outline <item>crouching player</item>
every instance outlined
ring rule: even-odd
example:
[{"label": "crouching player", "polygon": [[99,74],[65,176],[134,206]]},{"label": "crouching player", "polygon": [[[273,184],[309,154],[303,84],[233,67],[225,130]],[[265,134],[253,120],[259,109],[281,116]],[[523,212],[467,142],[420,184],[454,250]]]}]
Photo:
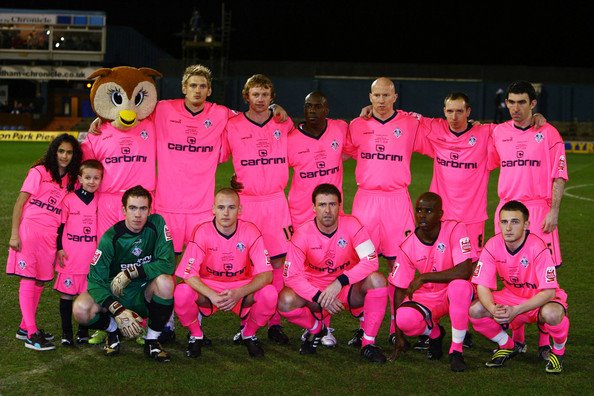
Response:
[{"label": "crouching player", "polygon": [[[60,300],[59,307],[62,325],[62,333],[61,344],[65,346],[73,345],[72,309],[74,297],[87,290],[87,276],[92,259],[97,247],[97,200],[94,194],[100,186],[104,168],[98,160],[86,160],[81,164],[78,179],[81,188],[67,194],[62,203],[62,223],[58,230],[57,246],[58,250],[56,264],[57,277],[53,288],[60,293]],[[77,343],[81,344],[87,342],[89,338],[88,329],[84,325],[80,325],[76,337]]]},{"label": "crouching player", "polygon": [[451,369],[458,372],[467,369],[463,357],[463,343],[468,327],[468,311],[473,298],[473,288],[469,281],[476,258],[465,224],[454,221],[442,221],[442,201],[439,195],[428,192],[421,195],[416,202],[414,213],[416,225],[415,232],[411,234],[402,242],[397,260],[388,281],[396,287],[394,300],[396,332],[394,358],[406,349],[406,342],[403,335],[412,336],[424,335],[429,337],[429,348],[426,356],[432,360],[439,359],[443,356],[442,346],[445,330],[439,323],[441,317],[449,313],[452,326],[452,341],[449,352]]},{"label": "crouching player", "polygon": [[174,283],[171,275],[175,269],[173,245],[170,233],[162,217],[157,214],[149,215],[152,201],[151,193],[141,186],[136,186],[124,192],[122,199],[124,219],[108,229],[101,239],[92,261],[88,278],[88,291],[81,294],[74,302],[73,315],[78,322],[91,328],[104,330],[108,333],[104,349],[106,356],[118,354],[120,350],[120,334],[130,338],[138,336],[141,332],[141,317],[149,317],[144,351],[147,356],[160,362],[170,361],[170,355],[162,349],[158,339],[173,310],[173,295]]},{"label": "crouching player", "polygon": [[190,333],[186,355],[192,358],[200,357],[203,344],[203,332],[198,317],[199,309],[206,318],[218,310],[233,312],[242,319],[241,341],[246,347],[250,356],[255,358],[264,357],[264,352],[256,337],[257,330],[268,323],[276,309],[278,295],[272,283],[272,268],[260,231],[253,223],[237,219],[241,209],[239,196],[235,190],[226,187],[216,193],[213,208],[214,220],[197,225],[175,274],[184,281],[176,286],[174,296],[176,313],[182,325],[188,329]]},{"label": "crouching player", "polygon": [[[554,343],[550,354],[538,353],[549,360],[545,369],[547,373],[561,373],[569,327],[569,320],[567,316],[567,295],[557,284],[555,264],[550,251],[543,240],[528,231],[529,223],[529,212],[525,205],[518,201],[509,201],[503,205],[499,213],[499,221],[501,232],[489,240],[482,252],[471,282],[476,284],[479,299],[472,304],[470,311],[471,322],[476,330],[499,345],[490,361],[486,363],[486,367],[501,367],[507,360],[524,351],[524,345],[511,339],[505,331],[508,327],[516,329],[527,323],[537,323],[540,329],[551,336]],[[500,276],[504,287],[498,291],[496,274]]]},{"label": "crouching player", "polygon": [[320,184],[313,190],[312,197],[315,218],[307,222],[296,231],[291,240],[284,268],[285,286],[279,295],[278,310],[288,321],[306,329],[309,333],[301,345],[300,354],[313,354],[328,331],[323,322],[325,316],[336,314],[343,310],[363,307],[365,319],[362,323],[363,332],[361,355],[371,362],[383,363],[387,360],[381,349],[375,346],[375,339],[384,316],[387,302],[387,282],[384,276],[378,272],[378,259],[369,235],[356,217],[339,214],[341,195],[337,187],[331,184]]}]

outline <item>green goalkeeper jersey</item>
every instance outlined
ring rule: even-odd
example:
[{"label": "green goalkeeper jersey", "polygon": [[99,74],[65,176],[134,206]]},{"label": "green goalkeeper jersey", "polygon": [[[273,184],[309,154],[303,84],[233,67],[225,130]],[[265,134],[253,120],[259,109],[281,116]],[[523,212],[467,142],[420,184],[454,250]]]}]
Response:
[{"label": "green goalkeeper jersey", "polygon": [[149,215],[146,224],[140,233],[134,233],[127,228],[124,221],[118,222],[103,235],[92,260],[88,277],[88,292],[96,302],[106,308],[117,299],[112,293],[110,285],[113,278],[120,272],[133,266],[138,267],[139,277],[131,281],[129,287],[134,287],[149,282],[161,274],[173,274],[175,267],[175,261],[174,250],[171,235],[162,216],[155,214]]}]

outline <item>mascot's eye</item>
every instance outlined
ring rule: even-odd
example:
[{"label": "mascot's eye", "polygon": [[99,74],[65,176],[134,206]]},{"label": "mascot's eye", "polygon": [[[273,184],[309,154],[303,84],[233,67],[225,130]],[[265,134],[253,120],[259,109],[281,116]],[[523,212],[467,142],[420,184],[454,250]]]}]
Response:
[{"label": "mascot's eye", "polygon": [[135,97],[134,101],[136,106],[139,106],[143,101],[147,93],[145,90],[141,90]]},{"label": "mascot's eye", "polygon": [[117,106],[121,105],[123,103],[123,99],[121,94],[119,91],[115,90],[111,92],[111,99],[113,104]]}]

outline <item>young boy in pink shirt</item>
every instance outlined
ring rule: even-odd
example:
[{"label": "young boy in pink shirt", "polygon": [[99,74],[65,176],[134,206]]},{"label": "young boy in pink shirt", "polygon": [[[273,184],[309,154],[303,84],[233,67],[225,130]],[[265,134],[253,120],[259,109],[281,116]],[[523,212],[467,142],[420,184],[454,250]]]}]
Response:
[{"label": "young boy in pink shirt", "polygon": [[[62,346],[73,346],[72,309],[73,298],[87,289],[87,274],[97,246],[97,200],[95,193],[99,187],[103,173],[103,166],[98,160],[88,160],[81,163],[78,179],[80,188],[66,195],[63,202],[62,223],[58,229],[56,270],[57,274],[54,289],[60,293],[60,313],[62,325]],[[88,328],[80,325],[76,335],[76,342],[85,343],[89,340]]]}]

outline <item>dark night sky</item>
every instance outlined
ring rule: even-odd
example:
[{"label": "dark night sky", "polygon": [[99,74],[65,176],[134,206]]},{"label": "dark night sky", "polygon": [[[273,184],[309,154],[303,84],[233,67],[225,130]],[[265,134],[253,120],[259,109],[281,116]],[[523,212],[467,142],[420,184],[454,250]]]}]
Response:
[{"label": "dark night sky", "polygon": [[[551,5],[514,1],[492,1],[474,2],[472,7],[457,1],[428,2],[424,1],[409,2],[376,0],[355,2],[326,0],[227,1],[225,6],[232,10],[233,28],[231,42],[231,58],[235,60],[282,60],[417,63],[526,65],[594,67],[594,39],[593,6],[588,2],[555,2]],[[88,1],[2,1],[2,7],[9,8],[96,10],[107,12],[108,25],[124,25],[131,26],[176,57],[180,56],[180,39],[176,35],[189,20],[194,7],[198,7],[206,24],[220,24],[221,0],[192,0],[92,2]],[[481,4],[483,9],[476,8],[476,4]],[[168,8],[160,8],[164,2]]]}]

